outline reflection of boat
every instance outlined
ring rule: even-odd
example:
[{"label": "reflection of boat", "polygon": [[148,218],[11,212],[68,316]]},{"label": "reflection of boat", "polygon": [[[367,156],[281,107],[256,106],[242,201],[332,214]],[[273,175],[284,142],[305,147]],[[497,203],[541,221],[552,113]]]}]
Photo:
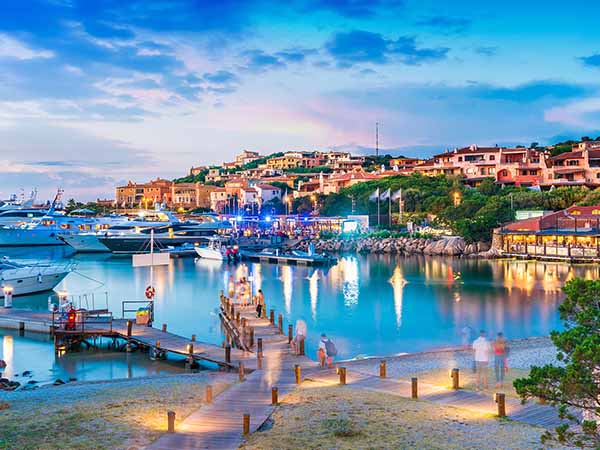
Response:
[{"label": "reflection of boat", "polygon": [[[23,265],[10,260],[6,258],[0,259],[0,287],[5,288],[12,288],[13,295],[22,295],[51,290],[57,285],[72,271],[74,266],[71,264],[49,264]],[[4,296],[3,290],[0,290],[0,297]]]}]

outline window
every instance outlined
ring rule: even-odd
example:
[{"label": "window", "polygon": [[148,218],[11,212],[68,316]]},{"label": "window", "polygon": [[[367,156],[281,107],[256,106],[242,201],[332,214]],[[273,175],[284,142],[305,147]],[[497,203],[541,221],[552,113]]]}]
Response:
[{"label": "window", "polygon": [[595,215],[600,215],[600,210],[598,209],[594,209],[593,211],[592,209],[592,214]]},{"label": "window", "polygon": [[569,160],[568,163],[569,166],[577,166],[579,165],[579,161],[577,160]]},{"label": "window", "polygon": [[495,155],[490,155],[489,159],[490,161],[494,161],[495,159]]},{"label": "window", "polygon": [[463,159],[460,155],[458,158],[458,162],[462,162]]}]

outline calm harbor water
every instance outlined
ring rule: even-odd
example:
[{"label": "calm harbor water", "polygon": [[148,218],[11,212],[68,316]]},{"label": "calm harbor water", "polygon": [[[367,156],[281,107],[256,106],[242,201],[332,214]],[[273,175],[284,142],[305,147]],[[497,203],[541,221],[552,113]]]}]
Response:
[{"label": "calm harbor water", "polygon": [[[418,351],[459,344],[462,330],[467,324],[474,332],[483,327],[491,333],[503,331],[508,338],[547,335],[551,329],[560,328],[557,307],[562,298],[561,285],[574,276],[598,278],[600,268],[590,265],[571,266],[564,264],[505,260],[487,261],[416,257],[395,257],[387,255],[343,256],[337,265],[326,269],[262,264],[244,264],[230,265],[190,258],[173,259],[169,266],[155,268],[156,303],[156,325],[167,323],[170,331],[185,335],[197,334],[198,339],[220,344],[222,336],[216,311],[220,290],[225,288],[230,274],[237,278],[253,274],[253,289],[263,288],[268,307],[284,314],[285,324],[302,317],[308,324],[307,350],[313,358],[320,333],[325,332],[335,341],[341,358],[384,355]],[[103,255],[73,255],[67,247],[3,250],[2,254],[25,261],[69,259],[77,263],[76,273],[71,273],[59,287],[75,295],[94,292],[96,307],[104,304],[104,292],[108,292],[108,305],[117,317],[121,315],[121,300],[142,300],[144,291],[149,282],[149,268],[132,268],[130,257]],[[35,359],[47,370],[57,367],[51,343],[12,336],[12,357],[26,371]],[[99,359],[97,377],[118,377],[129,371],[125,354]],[[46,309],[48,294],[14,298],[14,308]],[[154,370],[142,359],[132,362],[139,374]],[[7,337],[0,332],[0,353],[5,359]],[[77,366],[76,355],[69,355],[73,360],[73,377],[86,368]]]}]

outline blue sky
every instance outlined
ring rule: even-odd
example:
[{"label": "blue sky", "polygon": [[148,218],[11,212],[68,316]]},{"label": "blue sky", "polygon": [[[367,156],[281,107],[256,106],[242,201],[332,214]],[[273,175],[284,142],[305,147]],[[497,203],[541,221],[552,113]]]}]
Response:
[{"label": "blue sky", "polygon": [[380,145],[394,154],[425,155],[453,146],[551,142],[562,137],[600,136],[600,29],[596,23],[600,7],[586,2],[510,1],[498,2],[411,0],[289,0],[283,3],[265,0],[172,0],[168,1],[84,0],[15,0],[4,2],[0,22],[0,199],[21,188],[39,187],[45,197],[60,185],[71,196],[88,199],[113,195],[113,186],[124,181],[183,175],[193,165],[221,162],[245,148],[265,153],[293,149],[345,148],[369,153],[374,145],[374,123],[380,122]]}]

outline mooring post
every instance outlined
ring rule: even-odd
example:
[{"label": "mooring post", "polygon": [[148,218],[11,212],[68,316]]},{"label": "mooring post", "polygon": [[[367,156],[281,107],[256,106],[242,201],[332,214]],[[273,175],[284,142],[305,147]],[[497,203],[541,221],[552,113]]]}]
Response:
[{"label": "mooring post", "polygon": [[239,362],[239,381],[244,381],[245,377],[245,371],[244,364],[243,362]]},{"label": "mooring post", "polygon": [[301,339],[299,343],[299,350],[298,354],[301,356],[304,356],[305,354],[305,344],[304,339]]},{"label": "mooring post", "polygon": [[162,332],[167,332],[167,324],[162,324]]},{"label": "mooring post", "polygon": [[191,339],[192,342],[195,342],[196,340],[196,334],[192,334]]},{"label": "mooring post", "polygon": [[225,350],[225,362],[229,364],[231,363],[231,347],[230,345],[226,345]]},{"label": "mooring post", "polygon": [[176,415],[174,411],[168,411],[167,414],[168,424],[168,428],[167,432],[170,433],[174,433],[175,431],[175,417]]},{"label": "mooring post", "polygon": [[283,318],[282,314],[279,314],[278,317],[278,330],[279,334],[283,334]]},{"label": "mooring post", "polygon": [[296,364],[294,367],[295,372],[295,376],[296,384],[300,384],[301,382],[301,369],[300,365]]},{"label": "mooring post", "polygon": [[261,311],[261,317],[265,319],[267,318],[267,307],[266,303],[262,305],[264,306],[263,307]]},{"label": "mooring post", "polygon": [[249,330],[249,346],[251,349],[254,345],[254,327],[250,327]]},{"label": "mooring post", "polygon": [[413,399],[417,399],[418,397],[418,380],[416,377],[412,377],[414,378],[411,378],[411,396]]},{"label": "mooring post", "polygon": [[272,392],[272,405],[278,405],[278,388],[276,387],[272,387],[271,394]]},{"label": "mooring post", "polygon": [[451,373],[452,381],[452,388],[455,389],[459,389],[459,370],[458,368],[454,368]]},{"label": "mooring post", "polygon": [[155,342],[155,346],[158,351],[160,348],[160,340],[158,340]]},{"label": "mooring post", "polygon": [[257,356],[260,358],[264,357],[263,356],[263,343],[262,338],[258,338],[257,341]]},{"label": "mooring post", "polygon": [[274,308],[270,310],[270,315],[269,319],[271,324],[274,325],[275,323],[275,318],[274,320],[275,314]]},{"label": "mooring post", "polygon": [[387,374],[386,365],[386,361],[382,359],[379,366],[380,378],[386,378]]},{"label": "mooring post", "polygon": [[502,418],[506,417],[505,395],[504,393],[503,393],[496,393],[495,396],[495,400],[498,406],[498,416]]},{"label": "mooring post", "polygon": [[291,343],[293,339],[293,327],[290,323],[288,326],[288,344],[292,344]]},{"label": "mooring post", "polygon": [[205,389],[205,401],[207,404],[211,404],[212,403],[213,395],[213,390],[212,385],[207,385]]},{"label": "mooring post", "polygon": [[133,322],[132,320],[128,320],[127,323],[127,338],[131,338],[132,334],[132,330]]},{"label": "mooring post", "polygon": [[244,414],[243,417],[243,435],[245,436],[249,435],[250,431],[250,414]]},{"label": "mooring post", "polygon": [[344,367],[340,367],[339,370],[339,379],[340,377],[339,384],[342,385],[346,385],[346,368]]}]

